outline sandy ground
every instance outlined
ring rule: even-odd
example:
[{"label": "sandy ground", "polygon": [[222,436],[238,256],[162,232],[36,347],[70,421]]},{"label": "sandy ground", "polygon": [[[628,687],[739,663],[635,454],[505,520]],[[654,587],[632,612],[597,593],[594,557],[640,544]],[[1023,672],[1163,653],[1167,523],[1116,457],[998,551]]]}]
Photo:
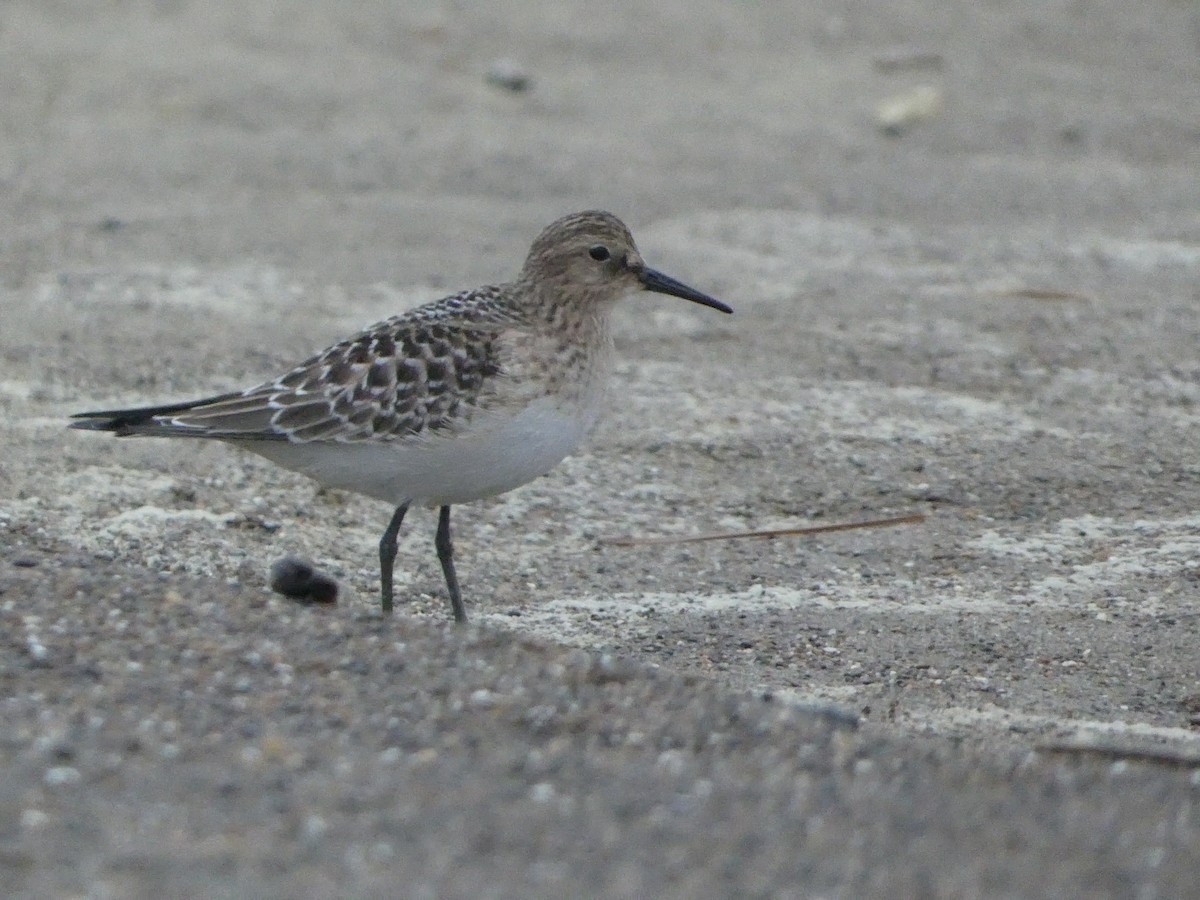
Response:
[{"label": "sandy ground", "polygon": [[[0,697],[0,880],[9,896],[332,896],[1184,897],[1200,875],[1200,10],[1194,2],[795,4],[460,5],[173,2],[80,5],[7,2],[0,16]],[[538,229],[559,214],[596,205],[625,217],[650,263],[735,305],[731,318],[652,295],[629,301],[617,322],[621,380],[611,414],[585,451],[531,486],[455,514],[460,572],[475,625],[450,627],[427,513],[412,515],[400,547],[401,616],[377,614],[375,546],[389,510],[365,499],[331,493],[227,447],[115,440],[63,430],[70,411],[191,397],[249,385],[357,327],[447,291],[512,276]],[[816,524],[917,512],[925,524],[823,537],[626,548],[601,538]],[[266,569],[287,552],[312,557],[343,585],[338,607],[302,608],[268,592]],[[938,96],[930,117],[885,135],[877,105],[922,89]],[[487,80],[506,58],[530,79],[523,92]]]}]

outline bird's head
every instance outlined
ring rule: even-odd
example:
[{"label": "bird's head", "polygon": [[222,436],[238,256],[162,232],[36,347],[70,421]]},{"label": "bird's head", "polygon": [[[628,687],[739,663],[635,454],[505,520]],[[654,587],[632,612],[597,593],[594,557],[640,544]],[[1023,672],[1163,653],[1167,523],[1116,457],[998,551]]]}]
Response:
[{"label": "bird's head", "polygon": [[612,214],[600,211],[586,211],[561,218],[544,229],[534,242],[522,271],[521,281],[536,286],[542,296],[552,295],[556,303],[568,302],[575,297],[582,303],[613,302],[638,291],[648,291],[672,295],[728,313],[733,311],[727,305],[647,266],[638,251],[629,229]]}]

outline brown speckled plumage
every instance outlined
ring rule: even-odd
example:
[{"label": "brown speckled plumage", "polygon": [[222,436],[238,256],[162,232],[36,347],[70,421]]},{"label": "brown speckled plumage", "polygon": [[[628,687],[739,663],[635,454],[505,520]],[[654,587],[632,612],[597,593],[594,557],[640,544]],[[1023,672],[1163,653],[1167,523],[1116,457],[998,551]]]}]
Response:
[{"label": "brown speckled plumage", "polygon": [[429,431],[466,426],[475,410],[487,407],[497,394],[497,376],[501,375],[502,344],[517,323],[494,301],[503,293],[499,286],[459,294],[381,322],[301,363],[281,378],[153,422],[147,427],[234,441],[267,440],[356,442],[403,440]]}]

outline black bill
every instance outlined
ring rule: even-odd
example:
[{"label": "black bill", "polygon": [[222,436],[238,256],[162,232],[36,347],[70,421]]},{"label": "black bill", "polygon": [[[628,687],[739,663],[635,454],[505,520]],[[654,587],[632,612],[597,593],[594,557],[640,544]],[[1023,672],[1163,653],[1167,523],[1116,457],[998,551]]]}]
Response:
[{"label": "black bill", "polygon": [[731,307],[676,280],[662,273],[650,268],[645,268],[640,274],[641,284],[645,290],[679,297],[727,313],[734,312]]}]

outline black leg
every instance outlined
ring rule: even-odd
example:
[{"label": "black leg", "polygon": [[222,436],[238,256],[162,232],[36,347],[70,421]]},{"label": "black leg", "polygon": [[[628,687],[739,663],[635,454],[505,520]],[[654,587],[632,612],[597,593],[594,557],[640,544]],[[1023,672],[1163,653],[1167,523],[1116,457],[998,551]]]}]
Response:
[{"label": "black leg", "polygon": [[408,507],[406,503],[396,509],[380,541],[379,547],[381,571],[381,585],[382,611],[386,614],[391,614],[393,610],[393,571],[397,548],[398,533]]},{"label": "black leg", "polygon": [[456,622],[465,623],[467,618],[453,562],[453,550],[450,532],[450,505],[445,505],[440,508],[439,521],[435,543],[439,560],[441,564],[449,592],[451,604]]}]

